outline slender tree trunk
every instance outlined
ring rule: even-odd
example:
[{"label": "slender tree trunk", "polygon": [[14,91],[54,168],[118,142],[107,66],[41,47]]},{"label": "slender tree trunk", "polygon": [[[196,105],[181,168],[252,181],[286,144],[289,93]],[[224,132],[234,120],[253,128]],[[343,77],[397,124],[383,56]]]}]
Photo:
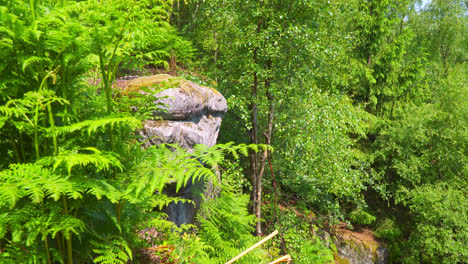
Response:
[{"label": "slender tree trunk", "polygon": [[218,41],[218,34],[216,31],[214,34],[214,40],[216,48],[215,47],[214,56],[214,60],[215,66],[216,66],[218,55],[219,50]]},{"label": "slender tree trunk", "polygon": [[192,22],[195,22],[197,18],[197,14],[199,7],[199,6],[200,5],[198,1],[195,6],[195,9],[192,15]]},{"label": "slender tree trunk", "polygon": [[445,47],[445,45],[443,42],[440,46],[440,50],[442,62],[443,70],[444,70],[444,74],[447,74],[448,70],[447,63],[447,59],[449,51],[449,49]]},{"label": "slender tree trunk", "polygon": [[26,161],[25,149],[24,148],[24,143],[22,135],[22,133],[20,130],[19,135],[19,144],[20,148],[21,156],[22,161]]},{"label": "slender tree trunk", "polygon": [[[253,75],[254,81],[253,79],[253,84],[251,87],[251,120],[252,130],[251,128],[252,142],[254,144],[258,144],[258,135],[257,104],[258,77],[256,70]],[[252,177],[252,185],[253,189],[252,190],[253,212],[256,216],[256,211],[257,205],[256,207],[257,197],[257,173],[258,157],[258,153],[252,150],[250,152],[250,161]],[[257,64],[257,48],[254,48],[253,55],[254,63]]]},{"label": "slender tree trunk", "polygon": [[177,25],[180,30],[180,0],[177,0]]},{"label": "slender tree trunk", "polygon": [[[269,149],[265,149],[262,154],[260,162],[260,167],[259,171],[257,175],[257,194],[256,196],[257,200],[255,204],[256,206],[255,210],[257,219],[256,230],[257,237],[262,234],[261,221],[260,222],[261,216],[262,194],[262,181],[265,168],[269,153]],[[265,81],[266,99],[267,97],[269,107],[268,114],[268,121],[267,128],[264,133],[266,145],[271,145],[271,140],[274,122],[275,101],[273,96],[271,93],[271,77],[268,77]],[[270,72],[272,64],[271,58],[267,61],[266,68],[269,73]]]},{"label": "slender tree trunk", "polygon": [[16,160],[17,163],[21,163],[20,153],[19,152],[18,147],[16,142],[18,142],[14,139],[13,138],[12,144],[13,150]]},{"label": "slender tree trunk", "polygon": [[218,34],[216,31],[214,34],[215,47],[214,56],[214,66],[216,70],[216,75],[215,80],[217,84],[218,82],[218,68],[219,68],[217,64],[218,58],[218,54],[220,49],[219,47],[218,38]]},{"label": "slender tree trunk", "polygon": [[[259,208],[261,208],[261,204],[259,204],[259,194],[261,196],[261,180],[258,179],[259,175],[259,153],[252,151],[250,153],[250,158],[252,177],[252,202],[253,200],[252,209],[252,213],[257,216],[260,217],[261,215]],[[258,97],[258,90],[259,82],[258,69],[255,69],[253,73],[253,84],[251,87],[251,112],[252,138],[253,144],[259,144],[258,133],[258,107],[257,103]],[[256,46],[253,51],[253,62],[256,67],[259,65],[258,54],[259,48],[260,47]],[[261,31],[263,23],[262,19],[259,19],[256,30],[258,35]],[[261,229],[259,233],[258,229],[256,233],[259,237],[261,234]],[[261,222],[259,217],[257,222]]]}]

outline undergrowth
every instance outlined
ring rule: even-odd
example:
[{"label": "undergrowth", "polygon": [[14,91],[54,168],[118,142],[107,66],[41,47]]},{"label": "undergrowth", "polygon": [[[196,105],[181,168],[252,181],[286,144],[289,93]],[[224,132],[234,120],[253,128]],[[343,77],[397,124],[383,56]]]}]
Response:
[{"label": "undergrowth", "polygon": [[[165,65],[177,58],[182,62],[189,59],[193,53],[190,43],[179,37],[168,22],[170,7],[167,2],[147,0],[141,1],[106,0],[18,1],[0,1],[0,55],[3,59],[0,63],[0,233],[0,263],[139,263],[139,250],[153,245],[138,232],[146,229],[175,230],[162,211],[170,202],[189,202],[182,199],[165,195],[162,191],[168,183],[176,183],[177,190],[186,185],[188,181],[210,181],[216,186],[220,183],[213,169],[229,155],[235,157],[259,146],[225,144],[213,147],[197,146],[191,154],[176,146],[154,146],[144,149],[137,130],[142,127],[142,121],[151,118],[158,119],[151,113],[160,105],[155,105],[146,96],[122,95],[112,85],[121,67],[140,67],[144,64]],[[212,202],[206,202],[198,236],[168,231],[168,236],[179,237],[174,242],[181,253],[174,257],[174,261],[190,263],[195,252],[197,258],[217,263],[237,253],[238,246],[245,246],[255,239],[249,234],[252,217],[247,214],[247,198],[224,191],[217,205]],[[211,209],[229,216],[230,206],[238,207],[238,215],[228,226],[216,221]],[[89,75],[94,72],[100,81],[97,87],[90,84]],[[227,236],[232,226],[240,227],[231,239]],[[227,253],[215,244],[221,241],[230,248]],[[214,231],[224,233],[218,241],[212,236]]]}]

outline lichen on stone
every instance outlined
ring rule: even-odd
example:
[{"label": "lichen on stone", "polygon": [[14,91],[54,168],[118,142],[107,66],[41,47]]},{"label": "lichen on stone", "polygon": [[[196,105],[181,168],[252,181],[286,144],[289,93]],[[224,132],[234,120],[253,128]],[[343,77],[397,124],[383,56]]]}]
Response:
[{"label": "lichen on stone", "polygon": [[339,254],[335,253],[334,254],[334,259],[336,264],[350,264],[350,261],[347,259],[340,256]]},{"label": "lichen on stone", "polygon": [[177,79],[171,75],[165,74],[157,74],[159,75],[154,75],[141,77],[131,80],[125,82],[123,86],[123,94],[129,94],[133,92],[138,92],[142,90],[142,88],[148,88],[153,90],[153,92],[159,92],[169,88],[179,87],[179,83]]},{"label": "lichen on stone", "polygon": [[389,252],[387,251],[381,242],[377,241],[370,230],[351,231],[347,229],[342,228],[338,230],[337,239],[334,244],[337,246],[337,255],[342,259],[347,259],[350,264],[384,264]]},{"label": "lichen on stone", "polygon": [[150,127],[165,127],[169,126],[168,121],[166,120],[159,119],[161,120],[149,120],[145,121],[145,124],[143,125]]}]

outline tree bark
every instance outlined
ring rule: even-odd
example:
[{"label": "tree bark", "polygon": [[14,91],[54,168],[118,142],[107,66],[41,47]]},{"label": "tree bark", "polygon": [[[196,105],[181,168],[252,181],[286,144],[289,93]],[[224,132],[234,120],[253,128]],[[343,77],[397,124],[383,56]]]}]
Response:
[{"label": "tree bark", "polygon": [[[254,78],[253,83],[251,87],[251,123],[252,127],[251,131],[252,139],[252,144],[258,144],[258,137],[257,102],[258,77],[257,71],[254,71],[253,78]],[[256,207],[257,195],[257,173],[258,155],[256,151],[250,150],[250,161],[252,177],[252,190],[253,212],[256,216],[256,211],[257,205]],[[257,64],[257,48],[255,48],[253,52],[253,59],[255,64]]]},{"label": "tree bark", "polygon": [[[251,150],[250,156],[251,160],[252,178],[252,212],[257,218],[256,236],[261,236],[261,195],[262,188],[261,183],[261,177],[260,173],[262,170],[261,168],[259,172],[259,163],[260,153]],[[258,107],[257,103],[258,97],[258,88],[259,84],[258,69],[256,68],[253,73],[253,84],[251,87],[251,97],[252,101],[251,108],[252,138],[253,144],[259,144],[258,133]],[[259,65],[258,56],[258,51],[260,47],[256,46],[253,51],[253,61],[255,66]],[[261,17],[258,22],[256,31],[258,36],[261,32],[263,23]]]},{"label": "tree bark", "polygon": [[[267,159],[269,154],[269,150],[265,149],[262,154],[260,160],[259,170],[256,176],[256,193],[255,209],[254,209],[257,220],[256,227],[256,236],[262,236],[261,217],[262,193],[262,180],[265,169]],[[264,131],[265,141],[265,145],[271,145],[271,140],[274,122],[274,117],[275,103],[274,98],[271,92],[271,77],[269,76],[265,81],[265,88],[266,96],[268,103],[269,107],[268,112],[268,122],[266,130]],[[266,64],[266,69],[269,74],[271,69],[272,63],[271,58],[269,58]]]}]

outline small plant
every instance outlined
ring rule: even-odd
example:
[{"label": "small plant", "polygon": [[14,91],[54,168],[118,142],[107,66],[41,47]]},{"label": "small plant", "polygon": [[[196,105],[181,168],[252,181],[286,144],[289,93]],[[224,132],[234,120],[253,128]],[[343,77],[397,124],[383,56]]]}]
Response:
[{"label": "small plant", "polygon": [[[312,264],[319,263],[325,264],[333,262],[333,251],[316,234],[317,228],[312,222],[307,211],[303,214],[293,207],[294,208],[285,208],[278,212],[278,217],[281,224],[281,229],[283,233],[284,242],[286,253],[290,254],[295,264],[296,263]],[[274,239],[275,247],[280,248],[281,246],[279,239],[275,240]],[[275,228],[279,228],[278,223],[275,223]]]},{"label": "small plant", "polygon": [[390,242],[395,241],[396,241],[401,237],[402,233],[401,229],[398,226],[394,221],[388,218],[386,218],[382,220],[377,224],[377,227],[374,233],[377,238],[385,239],[386,240]]},{"label": "small plant", "polygon": [[376,219],[376,217],[368,213],[361,209],[356,209],[349,213],[348,216],[353,223],[361,225],[369,225],[373,223]]}]

